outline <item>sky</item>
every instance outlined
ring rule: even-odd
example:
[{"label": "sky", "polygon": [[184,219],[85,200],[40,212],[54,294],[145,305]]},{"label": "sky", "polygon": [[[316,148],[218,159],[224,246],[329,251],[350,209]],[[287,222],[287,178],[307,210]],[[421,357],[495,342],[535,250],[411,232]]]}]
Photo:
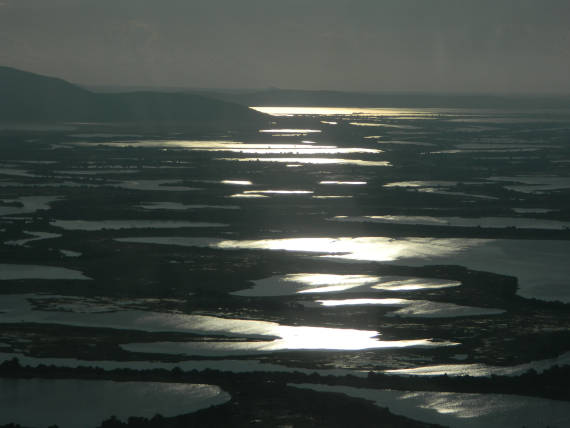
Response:
[{"label": "sky", "polygon": [[0,64],[62,78],[79,84],[209,88],[247,88],[324,89],[352,91],[387,91],[463,93],[543,93],[570,94],[570,0],[213,0],[0,0]]}]

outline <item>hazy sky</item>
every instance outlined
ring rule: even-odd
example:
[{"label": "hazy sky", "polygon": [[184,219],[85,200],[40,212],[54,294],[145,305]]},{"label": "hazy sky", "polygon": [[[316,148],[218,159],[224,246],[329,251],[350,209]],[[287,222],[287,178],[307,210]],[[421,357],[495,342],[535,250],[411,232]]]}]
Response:
[{"label": "hazy sky", "polygon": [[216,0],[0,0],[0,64],[64,78],[77,83],[111,85],[142,85],[237,88],[276,87],[282,88],[450,92],[539,92],[570,93],[570,0]]}]

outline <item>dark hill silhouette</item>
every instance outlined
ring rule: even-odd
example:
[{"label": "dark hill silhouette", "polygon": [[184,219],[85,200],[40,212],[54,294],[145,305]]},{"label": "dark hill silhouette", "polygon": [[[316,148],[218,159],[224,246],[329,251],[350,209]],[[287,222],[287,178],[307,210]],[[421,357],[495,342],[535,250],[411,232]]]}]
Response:
[{"label": "dark hill silhouette", "polygon": [[48,77],[7,67],[0,67],[0,121],[69,121],[134,122],[146,121],[157,122],[175,121],[179,122],[214,121],[247,121],[263,119],[265,116],[242,105],[195,94],[148,92],[115,93],[111,94],[95,93],[79,87],[58,78]]}]

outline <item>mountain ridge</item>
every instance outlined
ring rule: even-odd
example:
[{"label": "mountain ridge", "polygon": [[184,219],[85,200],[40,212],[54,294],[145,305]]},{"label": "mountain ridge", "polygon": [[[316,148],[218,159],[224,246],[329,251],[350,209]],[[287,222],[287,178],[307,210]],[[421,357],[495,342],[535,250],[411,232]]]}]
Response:
[{"label": "mountain ridge", "polygon": [[238,103],[209,97],[204,95],[184,93],[168,93],[148,91],[121,93],[95,93],[59,78],[46,76],[9,67],[0,66],[0,121],[90,121],[113,122],[158,122],[173,121],[192,122],[215,121],[256,121],[264,118],[264,115]]}]

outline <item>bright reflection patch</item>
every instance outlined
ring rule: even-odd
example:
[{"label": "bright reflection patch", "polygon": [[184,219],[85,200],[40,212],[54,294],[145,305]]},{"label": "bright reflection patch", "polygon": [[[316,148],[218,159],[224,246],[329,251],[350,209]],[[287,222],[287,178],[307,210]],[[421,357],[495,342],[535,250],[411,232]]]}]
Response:
[{"label": "bright reflection patch", "polygon": [[295,133],[299,134],[314,133],[320,133],[321,131],[322,130],[308,129],[262,129],[264,130],[259,130],[260,133]]},{"label": "bright reflection patch", "polygon": [[[235,295],[257,297],[292,295],[298,293],[304,294],[309,293],[335,293],[362,288],[366,291],[377,289],[389,291],[412,290],[428,288],[442,288],[458,286],[460,282],[434,278],[387,276],[359,275],[324,274],[317,273],[299,273],[274,276],[253,281],[254,287],[230,293]],[[395,302],[389,299],[380,299],[384,302]],[[410,302],[399,299],[399,303]],[[372,299],[379,304],[378,299]],[[344,301],[349,305],[349,300]]]},{"label": "bright reflection patch", "polygon": [[217,158],[216,160],[247,162],[275,162],[291,164],[295,163],[308,164],[329,164],[369,166],[391,166],[390,162],[386,161],[369,161],[354,159],[324,158],[305,158],[299,157],[297,158]]},{"label": "bright reflection patch", "polygon": [[365,181],[322,181],[318,183],[322,185],[329,185],[333,184],[338,185],[365,185],[368,183]]},{"label": "bright reflection patch", "polygon": [[309,115],[327,115],[331,116],[340,115],[386,116],[411,117],[430,117],[442,114],[443,109],[426,109],[428,108],[417,109],[372,108],[340,107],[321,107],[317,106],[309,107],[255,106],[251,108],[260,112],[276,116]]},{"label": "bright reflection patch", "polygon": [[392,298],[374,299],[367,299],[363,298],[361,299],[354,299],[332,300],[317,300],[316,302],[321,304],[323,306],[334,306],[367,305],[386,305],[391,306],[396,305],[398,306],[407,304],[409,300]]},{"label": "bright reflection patch", "polygon": [[252,185],[252,182],[248,180],[222,180],[221,182],[222,184],[237,185],[242,185],[247,186]]},{"label": "bright reflection patch", "polygon": [[247,194],[310,194],[314,193],[313,191],[299,190],[253,190],[249,191],[245,191],[242,193]]}]

